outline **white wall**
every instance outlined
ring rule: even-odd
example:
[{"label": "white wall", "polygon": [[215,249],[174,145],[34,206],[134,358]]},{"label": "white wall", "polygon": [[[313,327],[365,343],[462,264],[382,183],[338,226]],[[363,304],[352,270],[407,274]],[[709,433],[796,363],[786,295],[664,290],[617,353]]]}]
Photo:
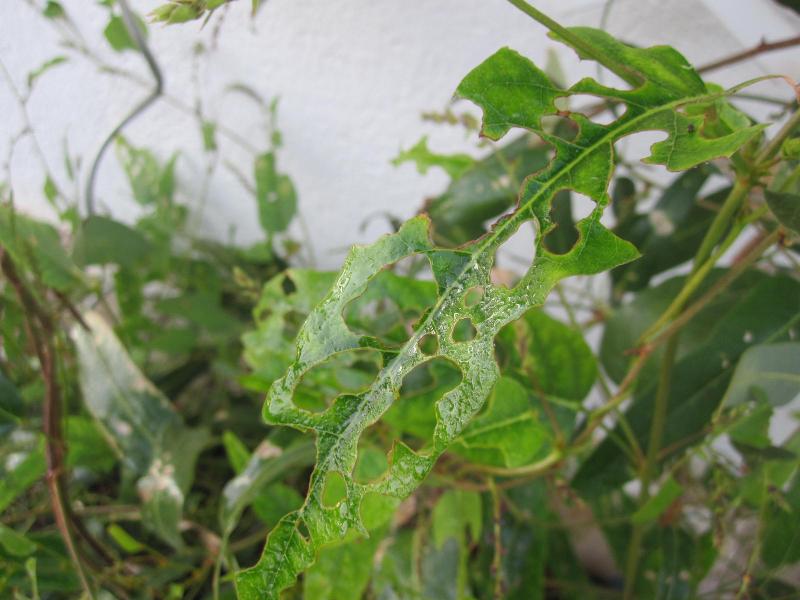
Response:
[{"label": "white wall", "polygon": [[[436,2],[373,0],[269,0],[251,24],[247,1],[235,2],[226,12],[215,49],[200,61],[199,87],[191,82],[192,47],[199,39],[209,46],[219,14],[202,30],[198,24],[150,28],[150,41],[165,74],[167,93],[192,104],[197,86],[207,114],[240,133],[258,148],[266,147],[258,113],[248,104],[223,92],[229,83],[246,82],[266,96],[281,95],[279,122],[285,141],[279,165],[295,179],[318,265],[337,267],[349,243],[373,239],[389,227],[378,219],[362,232],[358,226],[368,214],[386,210],[405,218],[414,213],[425,197],[441,192],[446,180],[439,172],[420,176],[410,164],[396,169],[388,163],[401,147],[409,147],[427,132],[432,148],[443,151],[471,151],[474,146],[460,129],[422,123],[420,112],[445,108],[462,76],[498,48],[508,44],[537,61],[545,61],[548,48],[558,48],[540,27],[502,0],[440,0]],[[768,0],[617,0],[610,5],[609,31],[642,46],[670,42],[699,65],[757,43],[761,38],[780,39],[800,31],[800,19]],[[47,160],[61,185],[69,189],[61,159],[64,142],[88,164],[104,136],[145,92],[143,87],[100,73],[89,61],[77,57],[43,77],[29,103],[30,116]],[[197,126],[191,117],[162,101],[125,131],[133,142],[154,148],[162,158],[179,149],[182,200],[193,206],[199,231],[224,238],[234,226],[237,241],[244,243],[261,238],[253,199],[223,167],[211,180],[205,202],[201,194],[205,161]],[[58,34],[25,0],[1,0],[0,5],[0,57],[19,86],[28,72],[53,55],[69,53],[58,46]],[[114,54],[101,36],[107,11],[86,0],[62,0],[89,44],[105,61],[148,75],[137,53]],[[17,204],[36,214],[49,213],[41,192],[43,171],[29,141],[17,146],[10,166]],[[105,157],[97,188],[101,206],[122,218],[133,218],[136,209],[112,152]],[[713,78],[726,85],[771,71],[800,78],[800,51],[791,50],[764,55],[750,65],[717,72]],[[599,25],[604,0],[539,0],[535,5],[569,24]],[[8,141],[22,126],[19,110],[4,81],[0,81],[0,166],[8,154]],[[222,156],[250,174],[252,157],[221,136]],[[593,65],[579,65],[572,52],[559,49],[559,56],[570,79],[595,72]],[[756,91],[786,99],[791,95],[785,83],[762,83]],[[158,5],[160,0],[136,0],[133,7],[143,14]],[[292,235],[303,238],[296,226]]]}]

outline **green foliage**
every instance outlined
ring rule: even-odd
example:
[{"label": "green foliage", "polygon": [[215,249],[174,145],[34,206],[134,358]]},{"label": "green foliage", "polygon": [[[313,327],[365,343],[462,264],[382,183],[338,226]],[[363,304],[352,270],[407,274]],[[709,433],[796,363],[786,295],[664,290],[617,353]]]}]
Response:
[{"label": "green foliage", "polygon": [[[713,158],[730,155],[762,129],[751,126],[715,139],[698,135],[706,118],[685,115],[679,107],[711,103],[720,96],[711,94],[683,58],[671,49],[640,50],[622,45],[601,32],[578,28],[571,32],[587,44],[626,62],[638,87],[631,91],[613,90],[587,78],[566,91],[555,86],[541,70],[515,52],[504,48],[471,72],[456,92],[484,109],[482,134],[496,140],[514,126],[533,130],[554,147],[557,155],[548,168],[524,181],[517,210],[495,225],[488,235],[456,252],[437,248],[431,242],[427,219],[415,218],[375,244],[352,250],[333,289],[312,311],[298,334],[297,358],[270,388],[263,415],[267,421],[317,433],[317,461],[304,507],[284,518],[272,531],[258,565],[237,576],[237,588],[241,598],[275,597],[312,563],[318,548],[339,538],[352,528],[366,533],[360,516],[361,504],[367,493],[399,498],[407,496],[430,471],[438,458],[465,430],[499,378],[492,343],[500,328],[544,301],[549,290],[564,276],[594,274],[634,259],[637,251],[602,226],[599,219],[608,200],[607,185],[613,171],[613,142],[630,133],[652,129],[666,130],[668,139],[653,145],[648,161],[676,169],[686,169]],[[358,483],[352,476],[359,436],[386,411],[399,394],[404,377],[428,358],[417,346],[425,334],[437,337],[438,349],[432,356],[448,359],[461,370],[462,381],[437,402],[434,434],[420,453],[397,441],[389,457],[390,468],[380,480],[369,484]],[[438,286],[438,298],[403,346],[396,348],[351,331],[342,317],[345,306],[361,294],[380,269],[416,253],[427,257]],[[563,255],[551,253],[538,240],[533,265],[513,289],[491,284],[489,273],[497,248],[525,222],[534,218],[539,231],[546,234],[553,226],[549,211],[555,193],[564,188],[589,196],[598,204],[594,212],[576,225],[580,235],[574,247]],[[298,408],[292,398],[304,374],[338,353],[358,348],[378,349],[385,360],[373,384],[361,394],[337,396],[321,413]],[[556,114],[555,99],[573,93],[588,93],[629,103],[625,116],[609,126],[595,124],[576,112],[570,116],[580,130],[570,142],[542,129],[542,116]],[[325,506],[324,485],[331,472],[345,479],[346,494],[335,506]],[[468,318],[476,332],[469,341],[454,341],[454,326]],[[481,287],[484,294],[475,306],[464,306],[468,289]]]},{"label": "green foliage", "polygon": [[[83,171],[65,144],[66,185],[46,167],[40,192],[60,221],[48,224],[20,213],[11,185],[0,185],[0,433],[0,595],[21,598],[95,597],[469,600],[578,599],[620,595],[624,598],[691,598],[707,592],[756,598],[793,597],[798,591],[783,574],[800,561],[800,438],[795,411],[800,385],[800,276],[798,272],[798,112],[772,138],[737,106],[736,92],[705,82],[678,52],[670,47],[635,48],[595,29],[562,27],[522,0],[510,0],[603,74],[568,86],[551,56],[546,70],[504,47],[468,73],[455,92],[481,113],[480,138],[469,153],[441,154],[423,138],[392,161],[441,170],[450,182],[407,223],[388,214],[393,231],[371,244],[352,248],[338,273],[305,267],[290,232],[300,205],[291,176],[281,170],[277,106],[244,81],[225,87],[257,105],[267,125],[262,147],[209,115],[204,101],[189,109],[208,175],[224,164],[251,194],[264,237],[248,248],[199,238],[192,230],[182,177],[187,148],[162,156],[119,135],[114,143],[138,216],[124,223],[106,212],[82,216],[69,191]],[[171,24],[210,16],[226,0],[173,0],[151,12],[150,19]],[[119,71],[69,36],[60,54],[29,73],[26,98],[53,67],[88,56],[111,74]],[[109,20],[96,35],[118,52],[138,48],[111,1],[104,1]],[[660,132],[644,162],[681,173],[665,177],[623,155],[628,135]],[[61,3],[46,2],[42,15],[70,36],[76,26]],[[478,120],[450,108],[427,119],[477,132]],[[527,227],[535,233],[524,264],[506,243]],[[225,159],[230,139],[251,153],[243,163]],[[214,49],[197,46],[197,61]]]}]

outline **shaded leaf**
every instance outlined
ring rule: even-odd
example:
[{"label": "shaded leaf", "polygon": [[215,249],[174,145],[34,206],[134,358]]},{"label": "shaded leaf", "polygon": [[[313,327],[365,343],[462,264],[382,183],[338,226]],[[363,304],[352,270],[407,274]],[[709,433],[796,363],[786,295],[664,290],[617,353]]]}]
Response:
[{"label": "shaded leaf", "polygon": [[741,357],[725,396],[725,402],[732,406],[756,399],[764,399],[773,407],[788,403],[800,393],[800,342],[786,342],[774,344],[760,345],[749,348]]},{"label": "shaded leaf", "polygon": [[[736,365],[743,353],[753,344],[769,344],[789,339],[800,322],[800,283],[785,277],[766,278],[746,292],[735,305],[722,316],[705,342],[677,362],[673,370],[662,447],[678,452],[698,441],[722,401]],[[625,439],[618,426],[583,462],[572,481],[572,485],[584,496],[594,496],[624,483],[633,477],[625,455],[614,439]],[[626,418],[641,447],[647,447],[653,403],[657,387],[657,379],[643,379],[644,383],[635,393],[634,401],[626,412]]]},{"label": "shaded leaf", "polygon": [[656,494],[650,497],[631,517],[632,522],[636,524],[645,524],[656,520],[674,501],[680,497],[683,492],[683,487],[673,479],[670,475],[663,483]]},{"label": "shaded leaf", "polygon": [[85,220],[77,233],[73,248],[73,258],[78,265],[84,266],[92,264],[117,264],[124,267],[130,267],[143,261],[149,254],[151,247],[146,238],[140,233],[124,224],[104,216],[92,215]]},{"label": "shaded leaf", "polygon": [[83,317],[92,330],[86,331],[77,326],[71,331],[78,355],[80,385],[85,405],[103,431],[104,435],[125,469],[138,478],[137,489],[143,504],[142,511],[145,522],[154,532],[171,545],[178,547],[182,545],[179,529],[184,499],[194,477],[194,464],[199,453],[208,442],[208,432],[203,429],[189,429],[162,393],[140,372],[105,321],[98,314],[89,312]]},{"label": "shaded leaf", "polygon": [[786,192],[778,192],[770,190],[765,190],[765,196],[770,209],[781,224],[797,233],[800,233],[800,195]]}]

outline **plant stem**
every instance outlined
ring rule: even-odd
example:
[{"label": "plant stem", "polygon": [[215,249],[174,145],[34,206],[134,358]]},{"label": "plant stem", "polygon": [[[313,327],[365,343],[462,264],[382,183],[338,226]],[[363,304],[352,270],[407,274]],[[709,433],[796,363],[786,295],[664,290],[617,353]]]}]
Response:
[{"label": "plant stem", "polygon": [[630,85],[637,86],[642,83],[641,76],[626,65],[618,61],[593,44],[587,42],[574,32],[560,24],[529,4],[524,0],[507,0],[514,6],[550,30],[583,56],[590,57],[610,70]]},{"label": "plant stem", "polygon": [[[646,457],[641,469],[640,482],[641,486],[639,504],[644,505],[649,498],[649,487],[653,477],[663,436],[666,419],[671,383],[671,378],[677,350],[679,336],[675,335],[669,340],[661,365],[658,388],[655,400],[653,416],[649,436]],[[624,600],[633,600],[638,568],[645,528],[643,524],[636,523],[633,527],[631,538],[627,553],[627,561],[625,577]]]},{"label": "plant stem", "polygon": [[85,594],[91,599],[94,595],[85,572],[71,529],[72,517],[66,495],[66,486],[64,476],[64,449],[65,445],[61,425],[61,397],[56,370],[54,350],[50,341],[52,333],[52,324],[47,314],[42,310],[21,279],[7,251],[0,247],[0,267],[13,288],[24,311],[25,329],[41,366],[45,387],[42,419],[45,438],[45,453],[47,468],[45,479],[56,524],[68,553],[75,567],[80,582]]},{"label": "plant stem", "polygon": [[763,53],[788,48],[793,46],[800,45],[800,36],[796,36],[773,42],[767,42],[763,40],[757,45],[751,48],[707,64],[702,66],[697,69],[698,73],[702,73],[721,68],[747,60]]},{"label": "plant stem", "polygon": [[763,149],[759,153],[756,158],[756,165],[760,166],[768,162],[776,156],[780,150],[783,143],[793,133],[796,128],[800,127],[800,109],[797,109],[778,132]]}]

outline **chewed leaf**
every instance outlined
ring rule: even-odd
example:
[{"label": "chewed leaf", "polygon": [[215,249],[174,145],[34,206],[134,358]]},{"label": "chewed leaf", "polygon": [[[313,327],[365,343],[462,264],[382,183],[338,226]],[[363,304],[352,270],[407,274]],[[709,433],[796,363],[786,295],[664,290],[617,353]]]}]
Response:
[{"label": "chewed leaf", "polygon": [[[482,237],[455,250],[437,247],[431,240],[429,220],[423,214],[408,221],[400,229],[369,246],[354,246],[330,290],[311,312],[297,335],[295,359],[270,387],[263,414],[269,423],[287,425],[316,434],[316,461],[304,506],[283,518],[269,536],[259,564],[236,575],[239,597],[276,599],[312,563],[319,548],[336,541],[352,530],[367,533],[361,514],[363,499],[375,494],[400,499],[411,493],[430,471],[442,453],[468,432],[467,428],[497,384],[500,372],[494,356],[495,338],[501,328],[543,303],[553,286],[564,277],[599,273],[638,258],[636,247],[612,234],[601,222],[615,161],[614,144],[625,136],[648,130],[666,131],[667,139],[653,146],[650,161],[678,170],[733,152],[759,132],[759,127],[749,127],[715,138],[704,135],[704,115],[690,116],[682,112],[686,105],[710,102],[724,93],[711,93],[681,55],[669,48],[638,49],[619,44],[600,32],[581,28],[579,35],[603,53],[626,65],[626,79],[633,90],[613,90],[587,79],[570,89],[560,89],[538,67],[512,50],[502,49],[471,72],[458,88],[457,94],[476,103],[483,111],[483,135],[497,140],[514,127],[525,128],[542,138],[555,152],[551,162],[539,172],[528,174],[520,189],[517,206]],[[393,405],[408,374],[424,362],[439,359],[449,363],[462,374],[457,384],[436,401],[434,432],[418,452],[397,441],[388,456],[389,467],[382,478],[364,484],[354,476],[360,435]],[[427,259],[439,290],[408,338],[400,347],[354,328],[346,320],[346,308],[366,291],[371,281],[396,262],[414,255]],[[338,396],[320,412],[311,412],[298,404],[298,388],[305,374],[337,355],[357,348],[379,352],[382,360],[374,380],[366,389]],[[536,228],[535,259],[513,288],[493,284],[490,275],[498,248],[531,221]],[[554,254],[542,242],[556,226],[551,211],[556,194],[565,190],[588,196],[597,205],[590,215],[576,223],[577,239],[568,251]],[[625,114],[609,125],[596,124],[579,113],[557,113],[556,98],[587,92],[628,105]],[[568,140],[543,127],[542,117],[558,114],[572,120],[579,132]],[[344,482],[335,502],[326,502],[326,483],[330,478]],[[490,427],[473,441],[472,448],[495,446]],[[503,463],[519,464],[536,456],[536,448],[524,457],[512,456],[502,447]],[[480,299],[469,293],[480,288]]]}]

